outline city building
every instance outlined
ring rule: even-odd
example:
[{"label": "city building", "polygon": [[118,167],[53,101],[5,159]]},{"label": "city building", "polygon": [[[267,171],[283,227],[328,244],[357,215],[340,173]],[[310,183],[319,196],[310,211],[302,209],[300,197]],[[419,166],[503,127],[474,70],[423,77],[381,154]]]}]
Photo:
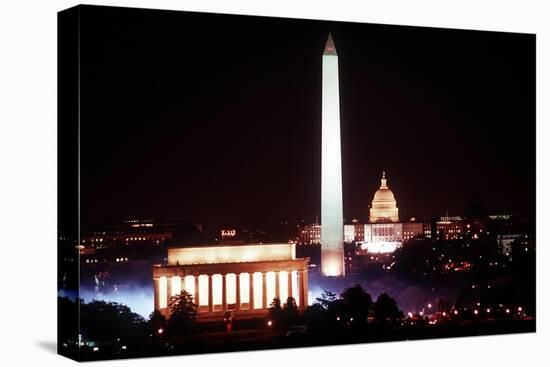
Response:
[{"label": "city building", "polygon": [[288,297],[293,297],[299,309],[307,308],[308,298],[308,258],[296,258],[295,244],[260,244],[222,243],[217,244],[168,248],[167,264],[153,266],[154,292],[154,307],[166,316],[170,317],[169,302],[170,298],[184,290],[191,294],[198,307],[198,319],[204,321],[221,319],[226,311],[233,311],[235,318],[248,318],[266,315],[271,302],[276,297],[285,302]]},{"label": "city building", "polygon": [[394,223],[399,222],[398,210],[393,192],[391,191],[387,185],[387,180],[384,171],[381,180],[381,187],[375,192],[370,210],[369,223],[385,223],[392,222]]},{"label": "city building", "polygon": [[102,249],[106,248],[148,245],[156,246],[164,244],[171,240],[175,233],[179,235],[183,234],[190,235],[202,233],[202,227],[198,224],[187,222],[161,222],[150,220],[133,219],[117,223],[113,223],[90,225],[83,229],[81,236],[81,244],[83,249]]},{"label": "city building", "polygon": [[83,230],[79,246],[80,264],[121,263],[162,259],[166,257],[166,246],[175,241],[197,241],[202,235],[202,226],[189,222],[164,221],[164,222],[149,220],[134,219],[121,222],[92,225],[88,226]]},{"label": "city building", "polygon": [[311,225],[307,225],[300,227],[298,235],[298,243],[307,245],[316,244],[321,244],[321,225],[317,224],[313,224]]},{"label": "city building", "polygon": [[[445,216],[437,219],[435,223],[436,239],[441,240],[456,240],[461,239],[464,233],[464,227],[463,218],[460,216]],[[474,235],[472,238],[476,239],[478,235]]]},{"label": "city building", "polygon": [[[365,224],[361,224],[354,220],[352,224],[346,224],[344,227],[344,237],[345,243],[356,243],[360,245],[360,249],[368,253],[389,253],[401,246],[403,242],[426,236],[425,223],[418,222],[413,218],[408,222],[400,222],[399,219],[397,203],[393,193],[388,186],[385,171],[382,175],[380,188],[375,192],[370,209],[369,223]],[[431,235],[430,231],[427,235]]]},{"label": "city building", "polygon": [[328,276],[342,276],[345,272],[344,264],[342,180],[340,126],[339,80],[338,67],[338,58],[332,37],[329,33],[322,58],[322,114],[321,187],[321,262],[322,274]]},{"label": "city building", "polygon": [[424,237],[424,223],[420,222],[411,221],[409,222],[403,222],[402,229],[402,237],[403,241],[411,240],[416,238],[423,237]]},{"label": "city building", "polygon": [[430,222],[424,222],[423,225],[423,234],[424,238],[428,239],[432,239],[432,223]]},{"label": "city building", "polygon": [[512,246],[514,242],[523,240],[523,239],[527,237],[527,236],[520,234],[507,234],[503,235],[498,235],[497,237],[497,241],[498,247],[501,253],[507,257],[511,257],[512,253]]}]

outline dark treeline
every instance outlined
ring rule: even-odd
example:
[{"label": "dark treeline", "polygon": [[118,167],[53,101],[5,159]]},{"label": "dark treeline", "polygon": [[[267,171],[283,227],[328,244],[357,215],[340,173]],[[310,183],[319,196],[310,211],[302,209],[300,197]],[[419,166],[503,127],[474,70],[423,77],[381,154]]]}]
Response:
[{"label": "dark treeline", "polygon": [[428,318],[417,315],[404,315],[393,298],[383,292],[375,301],[359,284],[346,289],[339,295],[326,291],[301,313],[291,296],[284,303],[277,298],[273,299],[267,316],[261,319],[233,321],[227,318],[218,322],[197,322],[197,307],[191,295],[184,291],[169,300],[171,317],[167,318],[155,309],[146,320],[123,304],[95,300],[86,304],[81,300],[74,302],[64,297],[58,297],[60,316],[80,312],[80,335],[74,335],[74,331],[61,322],[59,331],[61,344],[60,348],[77,349],[83,360],[210,352],[337,344],[373,341],[399,340],[466,335],[479,335],[495,333],[534,331],[534,325],[517,324],[521,319],[515,311],[505,320],[497,321],[495,311],[489,320],[488,315],[474,315],[461,311],[459,315],[453,315],[451,310],[457,310],[456,305],[437,305],[448,312],[447,318],[439,326],[428,325]]}]

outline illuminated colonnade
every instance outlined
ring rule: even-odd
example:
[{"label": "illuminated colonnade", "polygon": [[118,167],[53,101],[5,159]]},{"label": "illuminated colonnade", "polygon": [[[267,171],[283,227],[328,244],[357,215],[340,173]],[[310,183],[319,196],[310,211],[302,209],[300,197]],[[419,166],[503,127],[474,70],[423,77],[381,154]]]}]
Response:
[{"label": "illuminated colonnade", "polygon": [[185,276],[184,286],[181,288],[182,281],[180,276],[161,276],[155,279],[155,308],[163,313],[168,313],[169,299],[184,290],[193,297],[193,302],[199,306],[199,313],[232,310],[259,310],[269,308],[274,298],[279,298],[283,304],[290,295],[294,298],[298,307],[302,308],[307,305],[307,270],[298,270],[286,271],[274,271],[247,273],[201,274],[197,276],[191,275]]},{"label": "illuminated colonnade", "polygon": [[[222,246],[218,245],[173,249],[169,249],[167,265],[153,267],[155,309],[168,316],[170,298],[184,290],[193,297],[193,302],[198,305],[199,316],[215,315],[215,313],[230,310],[242,315],[266,312],[274,298],[279,298],[283,304],[291,295],[300,309],[307,307],[308,293],[308,276],[307,271],[308,259],[295,259],[295,248],[293,244],[256,245]],[[195,251],[202,254],[207,256],[200,258]]]}]

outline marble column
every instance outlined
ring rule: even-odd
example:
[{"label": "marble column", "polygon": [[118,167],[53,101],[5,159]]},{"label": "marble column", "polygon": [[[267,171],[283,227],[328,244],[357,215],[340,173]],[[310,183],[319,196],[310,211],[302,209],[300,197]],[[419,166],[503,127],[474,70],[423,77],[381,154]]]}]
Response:
[{"label": "marble column", "polygon": [[267,291],[266,272],[262,272],[262,308],[264,309],[268,308],[267,299]]},{"label": "marble column", "polygon": [[299,308],[302,308],[304,304],[303,282],[303,271],[298,271],[298,290],[299,304]]},{"label": "marble column", "polygon": [[303,309],[307,308],[308,306],[309,299],[308,294],[308,271],[304,269],[301,273],[301,290],[302,288],[304,302],[301,304]]},{"label": "marble column", "polygon": [[168,310],[170,306],[170,300],[172,296],[172,276],[168,276],[166,280],[167,286],[166,296],[167,298],[166,303]]},{"label": "marble column", "polygon": [[309,305],[309,295],[308,282],[308,278],[307,280],[308,275],[307,270],[304,270],[304,282],[303,286],[304,290],[304,297],[305,301],[304,304],[304,308],[307,308]]},{"label": "marble column", "polygon": [[208,302],[209,312],[213,312],[214,308],[213,301],[213,287],[212,274],[208,274]]},{"label": "marble column", "polygon": [[275,273],[275,297],[279,299],[280,299],[280,272],[278,271],[277,271],[273,273]]},{"label": "marble column", "polygon": [[[287,297],[293,297],[292,288],[292,270],[288,270],[287,273],[287,283],[288,288]],[[283,300],[283,304],[284,303],[288,300]]]},{"label": "marble column", "polygon": [[253,273],[248,273],[249,277],[249,309],[253,309],[254,307],[254,290],[253,277]]},{"label": "marble column", "polygon": [[227,310],[227,279],[226,274],[222,274],[222,310],[225,311]]},{"label": "marble column", "polygon": [[159,283],[159,278],[155,278],[154,281],[154,309],[156,310],[160,310],[160,293],[159,288],[160,290]]},{"label": "marble column", "polygon": [[241,302],[240,295],[240,273],[237,273],[236,276],[236,309],[240,309]]},{"label": "marble column", "polygon": [[197,312],[199,309],[199,275],[197,274],[195,275],[194,276],[194,303],[195,303],[197,307]]}]

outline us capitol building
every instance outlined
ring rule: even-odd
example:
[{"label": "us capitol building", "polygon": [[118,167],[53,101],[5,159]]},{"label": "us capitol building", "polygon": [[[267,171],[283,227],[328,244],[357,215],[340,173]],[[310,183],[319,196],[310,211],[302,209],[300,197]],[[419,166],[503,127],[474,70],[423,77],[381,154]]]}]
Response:
[{"label": "us capitol building", "polygon": [[370,223],[386,223],[388,222],[395,223],[399,222],[398,209],[394,195],[387,185],[387,180],[384,171],[381,180],[381,186],[376,192],[372,201],[372,206],[370,209]]},{"label": "us capitol building", "polygon": [[369,223],[365,224],[354,223],[344,226],[344,242],[348,243],[355,242],[359,244],[362,249],[370,253],[388,253],[393,251],[402,245],[403,241],[419,236],[423,234],[423,223],[411,221],[409,222],[400,222],[398,211],[397,202],[393,193],[388,186],[387,180],[385,172],[382,173],[380,188],[375,193],[371,205],[369,213]]},{"label": "us capitol building", "polygon": [[[388,185],[388,180],[384,171],[382,175],[379,189],[375,192],[370,206],[368,223],[364,224],[356,220],[351,224],[344,225],[344,243],[357,243],[365,251],[371,253],[389,253],[401,246],[403,242],[424,234],[424,223],[415,221],[401,222],[399,218],[399,211],[394,194]],[[315,224],[303,227],[299,233],[300,243],[309,244],[319,243],[320,238],[321,225]]]}]

